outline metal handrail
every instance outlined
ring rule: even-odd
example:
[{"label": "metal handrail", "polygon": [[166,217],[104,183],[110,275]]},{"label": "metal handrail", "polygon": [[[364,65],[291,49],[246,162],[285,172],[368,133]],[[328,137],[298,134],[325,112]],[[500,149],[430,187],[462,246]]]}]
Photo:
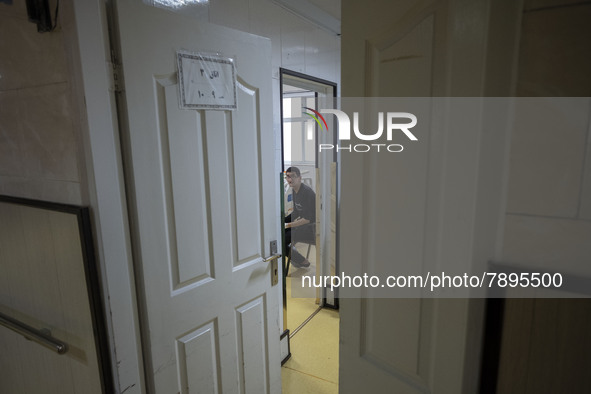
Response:
[{"label": "metal handrail", "polygon": [[50,330],[38,330],[20,321],[6,315],[0,312],[0,324],[12,330],[25,337],[26,339],[35,341],[35,342],[52,350],[59,354],[65,354],[68,350],[67,344],[51,336],[48,332]]}]

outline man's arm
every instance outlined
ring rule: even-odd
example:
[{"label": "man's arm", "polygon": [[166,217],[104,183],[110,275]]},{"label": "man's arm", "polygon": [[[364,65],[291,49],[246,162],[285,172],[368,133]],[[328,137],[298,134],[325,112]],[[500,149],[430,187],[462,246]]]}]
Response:
[{"label": "man's arm", "polygon": [[310,223],[310,220],[303,218],[299,217],[294,221],[286,223],[286,228],[290,228],[302,226],[307,224]]}]

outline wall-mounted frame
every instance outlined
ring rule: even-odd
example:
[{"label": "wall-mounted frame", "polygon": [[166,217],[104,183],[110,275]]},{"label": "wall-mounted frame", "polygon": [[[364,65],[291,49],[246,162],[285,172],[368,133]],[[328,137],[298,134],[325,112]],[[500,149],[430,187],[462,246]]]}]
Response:
[{"label": "wall-mounted frame", "polygon": [[[89,208],[0,195],[0,214],[4,231],[0,233],[3,263],[0,267],[0,274],[7,280],[16,275],[20,280],[11,282],[11,286],[3,286],[1,294],[4,301],[0,306],[6,314],[33,327],[51,327],[58,337],[66,341],[69,349],[61,357],[74,364],[72,375],[88,372],[96,382],[100,382],[100,390],[104,393],[114,392],[112,369],[105,316],[99,279],[99,271],[96,263]],[[43,285],[37,294],[27,293],[37,282]],[[64,384],[65,376],[56,376],[57,384]],[[35,373],[24,368],[23,373]],[[49,262],[55,262],[55,266],[48,267]],[[49,351],[41,347],[40,353]],[[46,293],[52,295],[45,300]],[[52,275],[42,276],[49,271]],[[26,297],[18,297],[24,292]],[[43,360],[50,360],[43,355]]]}]

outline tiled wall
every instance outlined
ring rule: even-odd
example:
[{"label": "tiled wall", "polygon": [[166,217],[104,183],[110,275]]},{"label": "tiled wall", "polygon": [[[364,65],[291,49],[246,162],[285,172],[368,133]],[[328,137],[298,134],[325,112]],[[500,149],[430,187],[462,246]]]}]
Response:
[{"label": "tiled wall", "polygon": [[[270,0],[225,0],[223,1],[212,1],[209,6],[209,22],[222,25],[254,34],[270,38],[272,46],[273,77],[278,79],[278,68],[282,67],[339,83],[340,75],[340,38],[335,34],[321,28],[307,21],[285,9]],[[335,1],[337,9],[340,2]]]},{"label": "tiled wall", "polygon": [[69,26],[68,2],[62,1],[60,24],[54,33],[37,33],[36,25],[27,21],[25,2],[16,0],[12,5],[0,4],[0,184],[0,194],[75,204],[82,204],[79,138],[78,123],[79,115],[77,107],[73,100],[69,55],[70,39],[64,33],[64,26]]},{"label": "tiled wall", "polygon": [[517,95],[523,97],[585,97],[578,104],[582,107],[575,111],[577,118],[569,117],[570,123],[568,127],[560,128],[548,113],[540,113],[539,127],[535,130],[514,130],[511,143],[510,170],[504,243],[504,260],[536,266],[560,264],[566,271],[576,271],[587,266],[591,260],[591,98],[591,48],[588,41],[591,36],[591,2],[580,2],[564,0],[527,0],[525,4],[522,23],[517,82]]},{"label": "tiled wall", "polygon": [[[210,3],[208,13],[209,22],[222,25],[266,37],[271,39],[272,50],[273,104],[273,125],[276,141],[276,169],[280,172],[281,140],[279,73],[280,67],[306,74],[339,84],[338,92],[340,96],[340,37],[317,26],[286,10],[270,0],[224,0]],[[340,11],[340,1],[324,2],[331,5]]]}]

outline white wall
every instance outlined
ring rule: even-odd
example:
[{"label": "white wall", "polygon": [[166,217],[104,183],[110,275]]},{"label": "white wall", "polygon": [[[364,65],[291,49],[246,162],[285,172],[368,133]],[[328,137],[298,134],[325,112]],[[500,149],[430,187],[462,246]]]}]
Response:
[{"label": "white wall", "polygon": [[[17,0],[10,5],[2,3],[0,9],[0,194],[75,205],[93,205],[87,173],[87,164],[90,160],[84,151],[83,141],[85,136],[84,94],[81,90],[77,33],[72,0],[60,0],[58,21],[55,31],[38,34],[36,25],[28,21],[25,1]],[[72,300],[87,298],[86,285],[82,273],[82,282],[75,280],[75,292],[63,283],[55,289]],[[45,261],[37,259],[30,264],[29,270],[42,271],[54,267]],[[84,331],[85,337],[78,338],[94,345],[93,331],[87,327]],[[23,311],[30,309],[31,299],[14,299]],[[77,235],[66,239],[68,243],[79,242]],[[69,271],[84,268],[80,265],[63,269]],[[50,8],[54,10],[58,0],[50,0]],[[0,261],[1,269],[8,269],[5,261]],[[90,359],[83,364],[97,366]],[[70,311],[80,318],[81,311]],[[21,265],[20,270],[24,273],[28,268]],[[25,284],[32,285],[35,281],[27,280]],[[40,227],[43,222],[36,220]]]},{"label": "white wall", "polygon": [[207,14],[209,22],[225,26],[270,38],[272,47],[273,89],[273,128],[275,132],[276,144],[276,166],[277,172],[281,172],[281,137],[279,68],[285,68],[339,84],[338,90],[340,94],[340,36],[323,29],[269,0],[224,0],[210,3]]},{"label": "white wall", "polygon": [[209,7],[209,22],[222,25],[254,34],[270,38],[272,43],[272,53],[273,77],[278,80],[278,68],[282,67],[336,82],[340,75],[340,38],[335,34],[321,28],[283,8],[269,0],[226,0],[212,2]]}]

